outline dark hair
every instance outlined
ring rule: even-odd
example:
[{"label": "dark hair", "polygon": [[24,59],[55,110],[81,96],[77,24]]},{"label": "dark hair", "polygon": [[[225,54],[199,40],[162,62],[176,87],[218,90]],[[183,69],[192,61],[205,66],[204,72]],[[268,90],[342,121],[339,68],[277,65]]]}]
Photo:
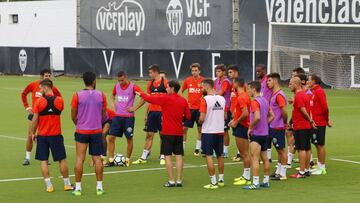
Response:
[{"label": "dark hair", "polygon": [[148,69],[149,70],[151,70],[155,72],[160,73],[160,69],[159,65],[155,64],[151,65]]},{"label": "dark hair", "polygon": [[228,72],[230,70],[234,71],[239,72],[238,67],[234,64],[228,66]]},{"label": "dark hair", "polygon": [[314,83],[316,84],[320,84],[321,82],[321,78],[315,74],[311,74],[310,76],[312,81],[316,82]]},{"label": "dark hair", "polygon": [[40,81],[40,86],[46,86],[50,88],[51,90],[53,87],[53,82],[49,79],[45,79]]},{"label": "dark hair", "polygon": [[240,87],[244,87],[245,83],[245,80],[242,78],[238,78],[235,80],[235,84],[236,82]]},{"label": "dark hair", "polygon": [[249,83],[247,84],[251,87],[249,88],[254,88],[256,91],[257,92],[259,93],[261,90],[261,83],[258,81],[252,81]]},{"label": "dark hair", "polygon": [[204,79],[202,83],[205,84],[209,85],[211,88],[214,88],[214,81],[211,79]]},{"label": "dark hair", "polygon": [[42,69],[40,73],[41,76],[43,76],[47,73],[51,74],[51,70],[49,69]]},{"label": "dark hair", "polygon": [[164,75],[168,74],[164,71],[161,71],[158,73],[162,74],[166,74]]},{"label": "dark hair", "polygon": [[171,80],[168,84],[170,88],[174,88],[174,90],[177,94],[180,89],[180,83],[176,80]]},{"label": "dark hair", "polygon": [[[300,74],[294,77],[298,77],[301,81],[302,84],[302,85],[306,85],[306,81],[308,80],[307,76],[304,74]],[[302,82],[303,81],[305,81],[305,83]]]},{"label": "dark hair", "polygon": [[190,65],[190,69],[195,68],[195,67],[199,69],[200,71],[200,64],[198,63],[193,63]]},{"label": "dark hair", "polygon": [[83,79],[85,86],[91,86],[96,79],[96,76],[94,72],[85,72],[83,75]]},{"label": "dark hair", "polygon": [[119,71],[117,75],[118,77],[122,77],[125,76],[126,78],[127,74],[123,71]]},{"label": "dark hair", "polygon": [[215,72],[217,70],[226,71],[226,68],[224,64],[220,64],[215,67]]},{"label": "dark hair", "polygon": [[266,70],[266,66],[263,64],[259,64],[255,66],[258,67],[262,69],[262,70]]},{"label": "dark hair", "polygon": [[292,70],[294,71],[291,72],[295,72],[300,75],[301,74],[305,74],[305,72],[303,68],[299,67],[296,68]]},{"label": "dark hair", "polygon": [[281,78],[279,74],[277,73],[272,73],[267,76],[278,81],[280,81]]}]

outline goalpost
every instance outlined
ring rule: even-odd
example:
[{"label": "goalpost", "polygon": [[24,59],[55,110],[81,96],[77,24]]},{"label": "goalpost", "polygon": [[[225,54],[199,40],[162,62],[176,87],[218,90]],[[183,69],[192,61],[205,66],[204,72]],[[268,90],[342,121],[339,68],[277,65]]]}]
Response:
[{"label": "goalpost", "polygon": [[336,88],[360,88],[360,24],[330,24],[308,23],[285,23],[271,22],[269,24],[268,59],[268,72],[278,71],[283,79],[290,79],[292,70],[296,67],[303,67],[309,73],[314,73],[320,76],[325,84],[329,85]]}]

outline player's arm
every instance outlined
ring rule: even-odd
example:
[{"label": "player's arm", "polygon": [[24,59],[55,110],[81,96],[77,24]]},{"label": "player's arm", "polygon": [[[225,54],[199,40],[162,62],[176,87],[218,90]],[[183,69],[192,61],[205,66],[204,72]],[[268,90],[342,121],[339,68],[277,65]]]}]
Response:
[{"label": "player's arm", "polygon": [[30,106],[29,105],[27,98],[27,96],[31,91],[32,93],[32,86],[31,84],[33,83],[31,83],[25,87],[21,94],[21,97],[23,105],[26,110],[29,114],[33,114],[33,112]]},{"label": "player's arm", "polygon": [[106,113],[107,103],[106,96],[103,92],[102,94],[103,98],[102,107],[102,120],[105,120],[106,118]]},{"label": "player's arm", "polygon": [[112,109],[116,111],[116,107],[115,103],[116,97],[116,85],[115,85],[112,92],[111,97],[110,104]]},{"label": "player's arm", "polygon": [[277,95],[276,100],[277,103],[281,110],[281,114],[283,119],[284,124],[287,125],[288,123],[287,124],[288,120],[288,115],[286,107],[286,99],[281,95]]},{"label": "player's arm", "polygon": [[78,107],[78,97],[76,93],[73,96],[71,103],[71,118],[73,122],[76,126],[77,123],[77,119]]},{"label": "player's arm", "polygon": [[300,110],[301,113],[304,118],[308,121],[309,121],[313,129],[316,129],[316,126],[314,122],[310,116],[307,112],[305,107],[301,107]]},{"label": "player's arm", "polygon": [[39,114],[38,113],[34,113],[33,116],[31,123],[30,130],[32,138],[32,140],[36,142],[36,130],[38,127]]},{"label": "player's arm", "polygon": [[55,96],[62,97],[61,93],[60,92],[56,86],[53,86],[53,91]]},{"label": "player's arm", "polygon": [[322,108],[322,113],[325,118],[326,121],[329,125],[329,111],[327,102],[325,93],[322,91],[318,93],[317,92],[317,96],[319,99],[320,105]]},{"label": "player's arm", "polygon": [[203,97],[200,102],[200,106],[199,113],[200,111],[199,122],[201,124],[203,124],[206,116],[207,110],[207,106],[206,101]]},{"label": "player's arm", "polygon": [[[140,98],[140,101],[137,103],[138,104],[132,107],[130,107],[126,110],[129,112],[134,112],[138,110],[140,108],[146,103],[143,98]],[[139,86],[135,85],[134,86],[134,94],[136,94],[136,92],[142,92],[142,91]]]},{"label": "player's arm", "polygon": [[187,82],[185,79],[182,86],[182,91],[181,92],[182,94],[188,89]]},{"label": "player's arm", "polygon": [[226,91],[229,87],[230,84],[226,81],[222,83],[220,91],[217,93],[218,95],[223,96]]},{"label": "player's arm", "polygon": [[251,123],[250,124],[248,131],[248,135],[249,137],[252,133],[254,127],[259,123],[260,119],[260,107],[258,102],[256,101],[252,101],[251,103],[251,107],[253,114],[253,119]]},{"label": "player's arm", "polygon": [[269,108],[268,115],[267,114],[268,123],[270,123],[274,120],[275,116],[274,113],[271,108]]},{"label": "player's arm", "polygon": [[248,109],[246,106],[241,108],[242,112],[240,116],[236,122],[237,122],[237,124],[240,122],[244,121],[249,115]]},{"label": "player's arm", "polygon": [[166,103],[166,96],[156,96],[148,95],[144,93],[139,93],[138,95],[146,101],[146,102],[159,105],[162,106]]}]

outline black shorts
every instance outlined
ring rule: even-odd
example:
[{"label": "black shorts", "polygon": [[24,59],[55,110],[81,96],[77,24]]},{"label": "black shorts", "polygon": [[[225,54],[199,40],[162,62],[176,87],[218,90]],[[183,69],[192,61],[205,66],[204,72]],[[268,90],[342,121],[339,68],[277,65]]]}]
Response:
[{"label": "black shorts", "polygon": [[46,161],[49,159],[50,149],[53,159],[53,161],[60,161],[66,159],[66,153],[63,138],[62,134],[58,136],[37,136],[37,143],[35,159],[38,160],[42,161]]},{"label": "black shorts", "polygon": [[197,124],[197,127],[201,127],[200,123],[199,122],[200,113],[198,109],[191,109],[190,111],[191,115],[191,119],[190,120],[186,120],[183,122],[183,126],[189,128],[193,128],[195,123]]},{"label": "black shorts", "polygon": [[269,132],[269,136],[271,140],[271,141],[270,145],[272,143],[276,149],[284,149],[285,147],[285,130],[278,130],[270,128]]},{"label": "black shorts", "polygon": [[209,155],[207,156],[213,155],[214,151],[217,157],[218,157],[223,155],[224,141],[224,136],[219,134],[212,134],[202,133],[201,140],[201,146],[202,154]]},{"label": "black shorts", "polygon": [[95,156],[99,156],[104,154],[105,149],[104,148],[102,134],[83,134],[75,133],[74,135],[75,137],[75,141],[80,143],[89,144],[89,155]]},{"label": "black shorts", "polygon": [[254,142],[258,143],[261,147],[261,151],[264,152],[262,151],[267,151],[267,148],[268,136],[261,136],[254,135],[250,136],[250,143],[253,142]]},{"label": "black shorts", "polygon": [[248,130],[249,129],[244,126],[240,124],[238,124],[236,128],[232,128],[233,134],[234,136],[239,138],[248,139],[248,134],[247,136]]},{"label": "black shorts", "polygon": [[294,130],[295,145],[294,145],[296,150],[306,150],[306,151],[311,149],[310,141],[312,133],[312,131],[311,129],[308,129],[304,130]]},{"label": "black shorts", "polygon": [[127,139],[132,139],[134,130],[135,118],[133,117],[119,117],[117,116],[112,119],[111,129],[110,127],[109,135],[115,136],[118,137],[122,137],[123,135],[124,134]]},{"label": "black shorts", "polygon": [[148,132],[152,132],[157,133],[155,132],[161,131],[162,125],[162,112],[158,111],[150,111],[148,114],[147,121],[145,125],[144,131]]},{"label": "black shorts", "polygon": [[311,142],[316,145],[321,145],[321,146],[325,145],[325,138],[326,130],[326,126],[317,126],[317,129],[315,130],[313,130],[313,134],[311,138]]},{"label": "black shorts", "polygon": [[31,121],[32,121],[32,119],[34,115],[33,114],[29,114],[27,117],[28,120]]},{"label": "black shorts", "polygon": [[183,142],[183,136],[164,135],[161,135],[161,154],[166,155],[164,156],[169,156],[173,154],[176,155],[184,155]]},{"label": "black shorts", "polygon": [[229,130],[230,128],[228,125],[232,119],[232,115],[231,111],[227,111],[227,119],[225,119],[224,126],[224,130]]}]

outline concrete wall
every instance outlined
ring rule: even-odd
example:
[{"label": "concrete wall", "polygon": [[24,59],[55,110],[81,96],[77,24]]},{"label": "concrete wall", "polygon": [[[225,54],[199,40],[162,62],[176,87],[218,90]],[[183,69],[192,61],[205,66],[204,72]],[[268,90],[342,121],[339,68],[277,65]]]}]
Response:
[{"label": "concrete wall", "polygon": [[[17,46],[46,47],[50,47],[50,51],[52,55],[52,67],[56,70],[64,70],[63,49],[65,47],[76,47],[76,0],[60,0],[58,1],[46,1],[24,2],[4,2],[0,3],[0,46]],[[13,25],[11,18],[12,14],[18,14],[18,23]]]}]

